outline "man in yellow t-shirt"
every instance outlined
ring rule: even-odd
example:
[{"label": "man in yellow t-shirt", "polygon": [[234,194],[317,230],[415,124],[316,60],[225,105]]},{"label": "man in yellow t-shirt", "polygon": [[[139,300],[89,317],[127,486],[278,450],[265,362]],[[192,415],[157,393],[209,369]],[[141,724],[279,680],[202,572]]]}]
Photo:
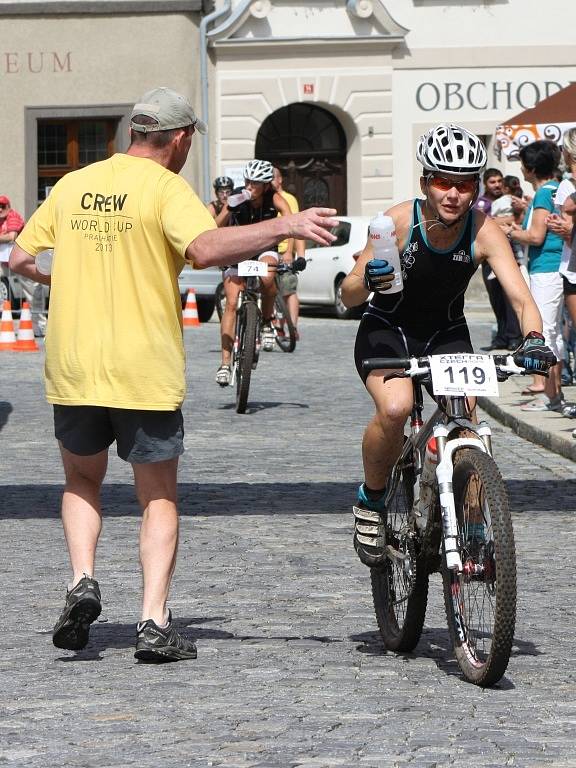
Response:
[{"label": "man in yellow t-shirt", "polygon": [[[300,338],[297,328],[299,316],[299,301],[297,293],[298,277],[296,273],[288,272],[280,275],[278,279],[280,288],[285,299],[296,333],[296,338]],[[289,263],[293,261],[295,248],[297,257],[305,257],[305,240],[291,240],[280,243],[278,247],[278,252],[284,262]],[[299,213],[299,206],[296,197],[283,189],[283,179],[282,172],[278,167],[274,167],[274,178],[272,184],[275,190],[281,194],[288,203],[292,213]]]},{"label": "man in yellow t-shirt", "polygon": [[[118,455],[133,466],[137,496],[143,511],[140,545],[144,589],[141,621],[138,626],[136,658],[152,662],[196,658],[196,645],[176,632],[166,603],[177,553],[178,515],[176,504],[178,456],[183,452],[183,423],[180,408],[185,392],[184,357],[181,308],[177,277],[186,259],[198,268],[237,263],[269,248],[288,237],[311,237],[325,243],[331,242],[332,209],[317,209],[248,227],[217,231],[211,216],[186,182],[178,176],[188,156],[194,132],[207,130],[185,97],[165,87],[147,92],[131,111],[131,144],[127,152],[63,176],[20,234],[10,256],[11,270],[52,287],[47,331],[45,376],[47,398],[54,408],[55,435],[59,441],[66,481],[62,505],[62,517],[73,573],[63,612],[53,630],[55,646],[78,651],[88,643],[90,625],[102,610],[99,583],[93,578],[95,553],[101,528],[100,491],[106,471],[109,446],[116,441]],[[49,277],[36,268],[35,258],[44,249],[55,250]]]}]

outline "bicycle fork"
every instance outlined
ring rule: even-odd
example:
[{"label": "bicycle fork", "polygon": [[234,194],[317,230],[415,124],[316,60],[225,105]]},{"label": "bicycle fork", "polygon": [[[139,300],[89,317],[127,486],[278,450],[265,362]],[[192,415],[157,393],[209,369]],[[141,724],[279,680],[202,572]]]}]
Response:
[{"label": "bicycle fork", "polygon": [[466,428],[475,433],[478,437],[466,437],[447,440],[449,433],[456,428],[461,428],[462,424],[451,423],[445,424],[437,424],[434,428],[433,433],[436,440],[438,455],[438,464],[436,468],[436,475],[438,486],[446,564],[447,568],[460,573],[463,569],[459,548],[457,520],[453,490],[453,456],[455,451],[465,447],[471,447],[491,455],[491,429],[485,421],[477,425],[467,421]]}]

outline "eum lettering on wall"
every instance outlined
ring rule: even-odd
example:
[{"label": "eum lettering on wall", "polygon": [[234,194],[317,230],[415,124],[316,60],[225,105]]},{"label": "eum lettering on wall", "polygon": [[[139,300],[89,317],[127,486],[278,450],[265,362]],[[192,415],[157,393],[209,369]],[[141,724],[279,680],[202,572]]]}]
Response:
[{"label": "eum lettering on wall", "polygon": [[528,80],[518,81],[477,81],[467,83],[455,81],[435,82],[430,81],[421,83],[415,90],[415,100],[419,109],[425,112],[441,109],[449,111],[457,111],[461,109],[471,109],[479,111],[498,110],[523,110],[531,107],[570,84],[570,82],[545,81],[539,82]]},{"label": "eum lettering on wall", "polygon": [[68,73],[72,72],[72,53],[69,51],[64,52],[50,51],[34,51],[22,52],[6,51],[0,53],[0,73],[6,75],[29,74],[52,73]]}]

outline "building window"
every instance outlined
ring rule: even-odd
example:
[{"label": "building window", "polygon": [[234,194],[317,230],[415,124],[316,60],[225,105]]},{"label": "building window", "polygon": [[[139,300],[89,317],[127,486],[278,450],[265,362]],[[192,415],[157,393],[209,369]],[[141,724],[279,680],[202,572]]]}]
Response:
[{"label": "building window", "polygon": [[118,120],[95,119],[85,120],[66,120],[51,119],[37,121],[37,132],[38,204],[45,199],[50,188],[67,173],[111,156],[115,152],[114,139]]}]

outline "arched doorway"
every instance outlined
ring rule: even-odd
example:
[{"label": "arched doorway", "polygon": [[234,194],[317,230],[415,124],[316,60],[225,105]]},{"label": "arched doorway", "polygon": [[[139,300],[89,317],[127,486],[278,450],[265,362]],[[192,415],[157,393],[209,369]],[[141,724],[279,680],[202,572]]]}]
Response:
[{"label": "arched doorway", "polygon": [[336,117],[326,110],[311,103],[296,103],[273,112],[263,123],[256,138],[255,157],[270,161],[281,169],[284,175],[284,188],[296,196],[302,209],[312,206],[328,206],[336,208],[339,214],[346,215],[347,205],[346,154],[347,150],[345,133]]}]

